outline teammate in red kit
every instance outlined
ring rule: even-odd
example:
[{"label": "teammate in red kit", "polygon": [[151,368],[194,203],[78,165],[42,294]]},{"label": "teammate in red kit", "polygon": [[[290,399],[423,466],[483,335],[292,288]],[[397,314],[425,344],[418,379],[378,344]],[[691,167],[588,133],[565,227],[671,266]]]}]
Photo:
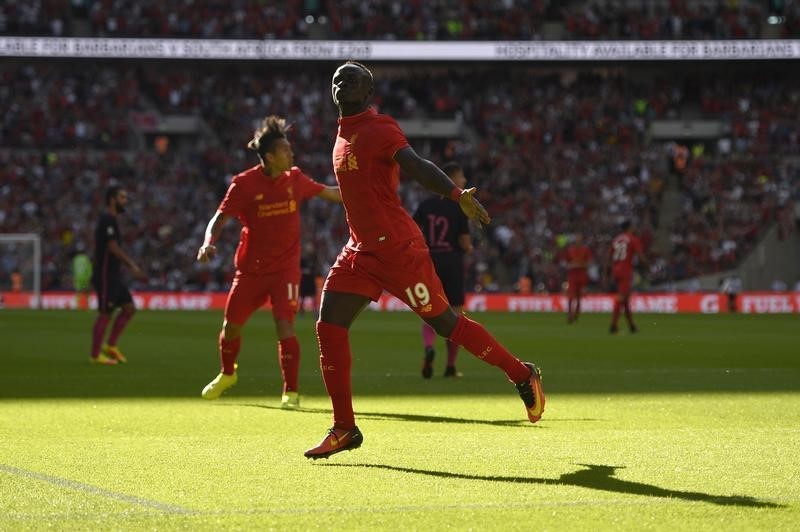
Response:
[{"label": "teammate in red kit", "polygon": [[359,313],[385,290],[403,301],[440,335],[465,348],[480,359],[503,370],[516,387],[524,403],[529,421],[536,422],[541,418],[545,403],[539,371],[533,364],[522,362],[505,349],[483,326],[452,310],[436,272],[422,233],[402,204],[397,192],[400,169],[430,190],[458,202],[467,216],[484,224],[491,220],[484,208],[474,197],[475,189],[461,190],[434,164],[416,155],[394,118],[376,113],[368,104],[374,90],[372,73],[362,64],[348,60],[336,70],[332,79],[332,97],[340,111],[339,126],[333,152],[333,163],[351,236],[329,272],[324,284],[317,330],[323,379],[333,406],[333,425],[319,444],[303,453],[310,459],[322,458],[362,445],[363,437],[355,423],[352,403],[349,328]]},{"label": "teammate in red kit", "polygon": [[342,201],[338,187],[326,186],[313,180],[293,165],[293,154],[290,143],[286,138],[288,128],[283,117],[268,116],[247,146],[258,154],[260,163],[234,177],[216,213],[208,223],[204,241],[197,254],[197,261],[206,262],[216,254],[215,243],[228,219],[237,217],[242,225],[240,239],[235,258],[236,272],[225,307],[223,327],[219,337],[221,373],[202,390],[203,399],[216,399],[237,381],[237,359],[241,343],[241,329],[255,311],[270,300],[278,338],[278,355],[283,378],[282,407],[299,408],[298,379],[300,348],[293,328],[298,306],[300,273],[300,223],[299,206],[302,201],[315,196],[334,202]]},{"label": "teammate in red kit", "polygon": [[587,269],[592,259],[592,253],[589,247],[584,244],[582,232],[575,233],[574,242],[567,247],[564,252],[564,259],[566,263],[568,271],[567,278],[568,286],[567,290],[568,306],[567,323],[574,323],[578,318],[580,313],[582,292],[589,280]]},{"label": "teammate in red kit", "polygon": [[624,309],[630,332],[634,333],[639,331],[633,321],[630,305],[630,296],[633,273],[633,257],[637,257],[641,266],[646,264],[641,242],[638,237],[633,234],[630,221],[624,221],[621,225],[622,232],[613,239],[609,249],[606,273],[610,267],[616,286],[617,297],[614,303],[612,320],[609,333],[616,334],[618,330],[618,322],[621,309]]}]

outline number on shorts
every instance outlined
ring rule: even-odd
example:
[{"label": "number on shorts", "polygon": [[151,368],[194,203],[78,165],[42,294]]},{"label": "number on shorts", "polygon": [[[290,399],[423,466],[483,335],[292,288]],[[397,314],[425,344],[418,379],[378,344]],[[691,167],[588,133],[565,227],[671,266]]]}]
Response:
[{"label": "number on shorts", "polygon": [[288,301],[295,301],[299,299],[299,284],[287,283],[288,295]]},{"label": "number on shorts", "polygon": [[413,286],[413,293],[411,287],[405,288],[405,293],[408,299],[408,304],[412,307],[422,306],[427,305],[430,301],[430,294],[428,289],[425,284],[420,282]]}]

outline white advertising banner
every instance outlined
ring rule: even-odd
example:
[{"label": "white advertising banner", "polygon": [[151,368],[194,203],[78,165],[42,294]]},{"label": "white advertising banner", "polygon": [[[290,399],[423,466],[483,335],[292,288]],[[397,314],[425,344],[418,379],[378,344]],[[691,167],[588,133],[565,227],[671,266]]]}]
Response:
[{"label": "white advertising banner", "polygon": [[696,60],[771,60],[800,58],[800,40],[646,41],[449,41],[445,42],[393,41],[253,40],[170,39],[140,38],[73,38],[0,36],[0,57],[163,59],[253,60],[336,60],[355,59],[363,61],[613,61]]}]

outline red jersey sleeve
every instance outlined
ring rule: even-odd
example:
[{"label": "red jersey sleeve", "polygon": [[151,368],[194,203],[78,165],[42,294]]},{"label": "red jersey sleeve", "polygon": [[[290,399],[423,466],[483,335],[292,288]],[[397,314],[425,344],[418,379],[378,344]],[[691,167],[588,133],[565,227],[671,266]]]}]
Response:
[{"label": "red jersey sleeve", "polygon": [[234,178],[227,191],[225,196],[218,207],[218,211],[230,216],[239,216],[244,210],[247,195],[245,193],[243,185],[235,178]]},{"label": "red jersey sleeve", "polygon": [[325,186],[309,177],[297,167],[292,167],[291,171],[294,179],[293,185],[294,189],[294,193],[299,200],[304,200],[315,196],[322,192],[325,188]]},{"label": "red jersey sleeve", "polygon": [[410,145],[401,128],[393,118],[385,115],[379,115],[380,119],[377,122],[378,128],[375,128],[375,134],[377,138],[377,143],[378,152],[383,155],[388,159],[392,160],[395,154],[400,150],[410,146]]}]

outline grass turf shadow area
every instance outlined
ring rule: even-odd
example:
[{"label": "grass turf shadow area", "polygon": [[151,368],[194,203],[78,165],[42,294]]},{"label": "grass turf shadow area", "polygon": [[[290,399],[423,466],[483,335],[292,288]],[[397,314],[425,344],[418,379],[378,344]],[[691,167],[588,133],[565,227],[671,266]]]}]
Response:
[{"label": "grass turf shadow area", "polygon": [[413,474],[445,478],[494,482],[571,486],[624,494],[680,499],[686,501],[701,502],[725,506],[736,506],[760,508],[786,508],[783,505],[747,496],[735,495],[731,496],[717,495],[693,491],[672,490],[646,483],[623,480],[615,477],[615,472],[625,466],[617,466],[586,464],[576,464],[583,468],[577,471],[563,474],[558,478],[516,477],[475,475],[451,472],[400,467],[383,464],[349,464],[323,463],[318,465],[322,467],[331,467],[374,468]]},{"label": "grass turf shadow area", "polygon": [[[566,326],[563,316],[550,314],[480,313],[472,315],[521,359],[535,361],[543,370],[546,393],[592,393],[777,392],[800,390],[800,358],[795,354],[798,337],[796,316],[714,315],[637,315],[641,333],[615,336],[607,333],[608,315],[584,315],[578,324]],[[0,361],[6,369],[0,400],[27,398],[197,397],[203,386],[219,372],[216,340],[222,317],[220,312],[138,312],[119,342],[131,362],[117,367],[90,366],[87,361],[93,312],[1,310],[0,315]],[[385,313],[365,312],[352,327],[353,387],[356,396],[373,395],[427,396],[515,394],[502,373],[462,351],[457,364],[466,376],[460,379],[443,379],[444,345],[440,338],[437,343],[436,377],[427,381],[420,377],[422,350],[418,319],[409,312]],[[238,384],[225,396],[279,396],[281,387],[274,329],[269,312],[255,315],[244,331]],[[302,350],[300,374],[302,394],[309,396],[326,396],[319,369],[313,317],[298,318],[296,326]]]}]

